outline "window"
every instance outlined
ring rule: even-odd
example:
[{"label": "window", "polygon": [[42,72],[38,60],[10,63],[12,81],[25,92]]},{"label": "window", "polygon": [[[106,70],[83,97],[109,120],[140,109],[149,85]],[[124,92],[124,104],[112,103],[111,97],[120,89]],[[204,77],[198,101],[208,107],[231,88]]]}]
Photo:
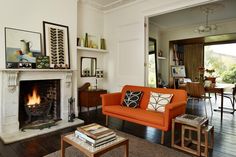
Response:
[{"label": "window", "polygon": [[207,74],[205,75],[211,75],[217,78],[216,81],[222,83],[236,83],[236,43],[232,43],[228,44],[222,44],[212,45],[208,45],[204,47],[204,61],[205,69],[212,70],[216,71],[215,72]]}]

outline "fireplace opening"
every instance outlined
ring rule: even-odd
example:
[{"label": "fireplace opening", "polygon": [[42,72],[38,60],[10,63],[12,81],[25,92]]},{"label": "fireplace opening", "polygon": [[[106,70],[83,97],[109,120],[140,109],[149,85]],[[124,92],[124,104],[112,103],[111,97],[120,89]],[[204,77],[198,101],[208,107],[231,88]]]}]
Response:
[{"label": "fireplace opening", "polygon": [[36,80],[32,81],[20,81],[20,86],[19,107],[19,117],[20,129],[42,129],[46,127],[49,127],[56,124],[55,123],[56,121],[61,120],[60,113],[60,80]]}]

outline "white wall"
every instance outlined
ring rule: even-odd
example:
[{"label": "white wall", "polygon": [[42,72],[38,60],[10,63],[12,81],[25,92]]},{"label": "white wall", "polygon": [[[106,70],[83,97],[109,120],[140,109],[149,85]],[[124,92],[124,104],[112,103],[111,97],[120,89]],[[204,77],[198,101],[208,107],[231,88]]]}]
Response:
[{"label": "white wall", "polygon": [[145,81],[144,70],[145,56],[145,38],[144,17],[157,14],[161,14],[183,8],[212,1],[215,0],[190,0],[186,1],[180,0],[170,0],[166,1],[160,0],[140,0],[134,4],[121,7],[112,11],[106,12],[104,21],[105,19],[104,27],[105,35],[109,48],[109,52],[105,59],[106,63],[105,66],[108,72],[108,82],[107,86],[110,91],[120,91],[121,87],[126,84],[144,85]]},{"label": "white wall", "polygon": [[5,42],[4,27],[9,27],[26,30],[43,33],[43,26],[42,21],[46,21],[50,22],[69,26],[70,46],[70,58],[71,68],[76,71],[73,74],[73,96],[77,99],[77,70],[76,72],[77,66],[76,44],[77,30],[77,0],[32,0],[0,0],[0,57],[0,69],[5,69]]},{"label": "white wall", "polygon": [[[236,19],[230,19],[232,20],[224,21],[216,23],[218,27],[217,31],[210,33],[201,33],[201,34],[194,32],[194,29],[197,28],[198,25],[186,26],[184,27],[167,30],[161,32],[160,49],[162,49],[164,53],[164,56],[167,56],[167,58],[170,58],[172,57],[172,54],[169,54],[169,41],[176,40],[191,38],[201,37],[214,35],[218,34],[235,33],[236,31]],[[165,81],[168,81],[169,77],[169,67],[167,63],[166,66],[162,66],[161,72],[162,72]],[[171,59],[170,59],[170,63],[171,63]]]},{"label": "white wall", "polygon": [[[90,35],[96,36],[98,40],[103,37],[104,27],[104,15],[102,11],[95,8],[84,3],[80,2],[78,2],[78,17],[77,15],[78,23],[77,28],[78,30],[77,35],[80,39],[85,37],[85,33],[87,33]],[[95,86],[95,77],[80,77],[80,73],[81,57],[93,57],[97,58],[97,68],[104,69],[104,59],[105,53],[97,52],[93,52],[81,50],[77,50],[78,66],[77,64],[78,70],[78,77],[77,81],[78,83],[78,87],[82,86],[85,82],[90,82],[92,86]],[[106,74],[107,72],[108,71],[104,70],[105,75],[103,80],[99,80],[98,85],[99,88],[107,88],[102,84],[105,84],[106,80]]]}]

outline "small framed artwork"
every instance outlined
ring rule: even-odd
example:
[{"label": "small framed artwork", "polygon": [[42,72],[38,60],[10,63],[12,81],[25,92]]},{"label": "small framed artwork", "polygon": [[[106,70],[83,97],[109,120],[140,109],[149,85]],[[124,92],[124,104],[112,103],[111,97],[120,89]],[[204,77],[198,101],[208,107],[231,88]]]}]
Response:
[{"label": "small framed artwork", "polygon": [[183,65],[180,65],[176,66],[171,66],[171,70],[172,76],[177,78],[178,77],[186,77],[185,68],[185,66]]},{"label": "small framed artwork", "polygon": [[42,54],[41,45],[41,34],[37,32],[35,32],[23,30],[5,27],[5,46],[6,64],[6,68],[19,68],[18,63],[22,62],[31,63],[34,65],[36,64],[36,57],[39,56],[44,55]]},{"label": "small framed artwork", "polygon": [[47,56],[49,56],[50,62],[50,68],[58,67],[63,68],[69,68],[70,66],[69,46],[69,30],[68,26],[52,23],[44,21],[43,22],[44,40],[44,44],[46,55]]},{"label": "small framed artwork", "polygon": [[40,56],[36,57],[36,68],[39,69],[49,69],[50,67],[50,63],[49,56]]}]

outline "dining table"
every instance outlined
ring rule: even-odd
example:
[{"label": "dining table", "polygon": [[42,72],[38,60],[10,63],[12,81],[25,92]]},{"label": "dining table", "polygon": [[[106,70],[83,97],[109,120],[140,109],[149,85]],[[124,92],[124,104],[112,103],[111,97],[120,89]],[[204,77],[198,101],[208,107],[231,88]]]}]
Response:
[{"label": "dining table", "polygon": [[[215,94],[219,93],[221,96],[221,100],[219,109],[214,109],[214,111],[220,111],[221,117],[221,123],[223,120],[223,112],[225,112],[227,111],[224,111],[224,91],[228,89],[233,89],[234,87],[234,85],[232,84],[225,84],[221,83],[217,83],[208,87],[205,87],[205,92],[208,93],[217,93]],[[228,114],[229,112],[227,110]]]}]

